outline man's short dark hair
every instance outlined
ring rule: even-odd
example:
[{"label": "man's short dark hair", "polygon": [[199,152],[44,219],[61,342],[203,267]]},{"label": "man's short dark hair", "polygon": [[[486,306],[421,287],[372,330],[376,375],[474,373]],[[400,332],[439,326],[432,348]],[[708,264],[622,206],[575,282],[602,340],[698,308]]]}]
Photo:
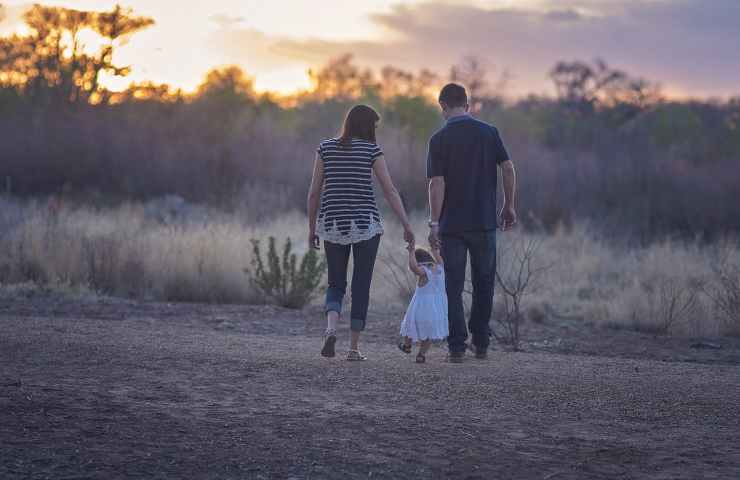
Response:
[{"label": "man's short dark hair", "polygon": [[448,108],[464,107],[468,101],[466,91],[464,87],[458,84],[453,83],[449,83],[442,88],[439,97],[439,101],[445,103]]}]

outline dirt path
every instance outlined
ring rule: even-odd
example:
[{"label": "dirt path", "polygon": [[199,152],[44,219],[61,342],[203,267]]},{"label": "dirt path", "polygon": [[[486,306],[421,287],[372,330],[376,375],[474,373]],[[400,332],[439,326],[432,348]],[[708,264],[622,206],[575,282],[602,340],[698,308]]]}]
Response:
[{"label": "dirt path", "polygon": [[571,478],[740,479],[740,367],[590,356],[495,351],[488,360],[456,365],[443,364],[444,350],[435,348],[427,365],[417,365],[386,340],[390,334],[371,334],[365,349],[371,360],[362,364],[318,358],[320,324],[306,326],[300,313],[233,308],[185,307],[131,310],[118,315],[84,305],[45,313],[0,309],[0,478],[156,478],[337,479],[356,478],[567,479]]}]

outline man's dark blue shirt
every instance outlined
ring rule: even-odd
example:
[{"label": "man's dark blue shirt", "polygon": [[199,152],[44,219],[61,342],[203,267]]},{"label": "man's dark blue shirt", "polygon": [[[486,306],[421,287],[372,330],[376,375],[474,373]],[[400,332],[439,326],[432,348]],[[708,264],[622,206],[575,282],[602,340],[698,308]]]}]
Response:
[{"label": "man's dark blue shirt", "polygon": [[496,128],[469,115],[461,115],[449,119],[443,128],[435,133],[430,140],[427,164],[427,174],[429,178],[440,176],[445,179],[445,193],[440,220],[440,234],[496,230],[497,224],[496,199],[497,179],[497,166],[510,158]]}]

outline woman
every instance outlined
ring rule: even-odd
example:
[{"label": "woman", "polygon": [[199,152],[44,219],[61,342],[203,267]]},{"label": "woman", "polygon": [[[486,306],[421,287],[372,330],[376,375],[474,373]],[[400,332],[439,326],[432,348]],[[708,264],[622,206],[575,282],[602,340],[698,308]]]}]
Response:
[{"label": "woman", "polygon": [[371,107],[358,105],[348,111],[340,138],[323,141],[318,148],[308,197],[309,241],[311,248],[319,249],[319,238],[323,239],[328,271],[328,284],[325,309],[327,320],[327,328],[321,354],[326,357],[335,357],[336,330],[346,289],[349,253],[353,254],[353,268],[351,290],[351,346],[346,360],[367,360],[359,351],[359,337],[364,328],[368,308],[370,287],[376,256],[383,227],[373,188],[372,173],[376,176],[391,207],[403,226],[405,241],[413,245],[414,236],[399,194],[392,181],[382,152],[376,141],[376,128],[380,117]]}]

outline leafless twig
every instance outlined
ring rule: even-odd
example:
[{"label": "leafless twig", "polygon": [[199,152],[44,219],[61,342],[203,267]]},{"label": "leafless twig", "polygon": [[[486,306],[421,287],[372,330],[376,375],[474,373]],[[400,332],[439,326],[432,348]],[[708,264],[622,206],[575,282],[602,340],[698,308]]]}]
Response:
[{"label": "leafless twig", "polygon": [[[522,312],[521,305],[526,292],[535,278],[548,269],[553,265],[534,266],[533,261],[541,244],[541,240],[535,239],[525,240],[521,239],[509,249],[501,249],[496,274],[496,280],[503,294],[504,313],[496,318],[503,328],[503,333],[499,334],[494,332],[494,337],[499,341],[510,344],[516,350],[520,349],[521,343],[520,327],[522,320]],[[503,263],[506,258],[506,265]]]}]

